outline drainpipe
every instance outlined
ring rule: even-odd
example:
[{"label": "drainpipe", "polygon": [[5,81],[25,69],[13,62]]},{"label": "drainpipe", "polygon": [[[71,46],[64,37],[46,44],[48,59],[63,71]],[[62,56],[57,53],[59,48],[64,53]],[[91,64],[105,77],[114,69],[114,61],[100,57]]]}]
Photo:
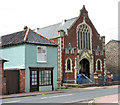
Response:
[{"label": "drainpipe", "polygon": [[64,55],[64,51],[63,53],[63,76],[62,83],[66,82],[65,81],[64,74],[65,76],[64,72],[65,74],[65,62]]},{"label": "drainpipe", "polygon": [[77,82],[77,58],[75,58],[75,67],[74,65],[75,72],[75,76],[74,74],[75,78],[75,85]]}]

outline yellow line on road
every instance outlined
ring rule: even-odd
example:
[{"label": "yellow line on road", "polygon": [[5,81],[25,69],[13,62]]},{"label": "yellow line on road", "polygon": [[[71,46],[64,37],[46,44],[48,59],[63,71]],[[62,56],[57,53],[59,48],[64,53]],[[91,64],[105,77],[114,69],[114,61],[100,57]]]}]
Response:
[{"label": "yellow line on road", "polygon": [[100,98],[102,98],[108,96],[113,96],[111,95],[107,95],[105,96],[97,97],[92,100],[88,102],[88,105],[92,105],[92,103],[96,102],[94,101]]}]

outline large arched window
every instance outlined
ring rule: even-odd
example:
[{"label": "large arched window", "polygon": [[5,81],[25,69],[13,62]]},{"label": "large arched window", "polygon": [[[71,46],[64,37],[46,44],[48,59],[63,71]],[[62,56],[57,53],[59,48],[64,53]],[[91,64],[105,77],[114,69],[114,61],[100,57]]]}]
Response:
[{"label": "large arched window", "polygon": [[90,31],[89,27],[85,24],[81,24],[78,28],[77,32],[78,36],[78,49],[86,49],[90,50],[91,49],[90,46]]},{"label": "large arched window", "polygon": [[71,58],[67,58],[65,61],[65,72],[72,72],[72,59]]}]

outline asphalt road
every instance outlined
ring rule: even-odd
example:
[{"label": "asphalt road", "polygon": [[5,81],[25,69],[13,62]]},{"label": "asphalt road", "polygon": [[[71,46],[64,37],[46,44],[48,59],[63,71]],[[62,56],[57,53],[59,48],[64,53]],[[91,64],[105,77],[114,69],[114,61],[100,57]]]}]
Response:
[{"label": "asphalt road", "polygon": [[[68,91],[64,93],[51,94],[43,95],[34,96],[24,97],[15,98],[5,99],[2,100],[3,103],[72,103],[81,102],[81,103],[83,102],[87,102],[97,97],[105,96],[107,95],[118,94],[118,88],[107,88],[105,89],[86,90],[82,90],[82,92],[80,89],[76,89],[72,90],[71,88],[71,91]],[[16,105],[18,104],[14,104]]]}]

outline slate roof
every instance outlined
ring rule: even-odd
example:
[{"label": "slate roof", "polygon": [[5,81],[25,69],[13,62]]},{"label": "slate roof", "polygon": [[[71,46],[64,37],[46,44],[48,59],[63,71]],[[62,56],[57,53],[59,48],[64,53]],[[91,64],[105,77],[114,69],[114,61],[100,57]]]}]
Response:
[{"label": "slate roof", "polygon": [[120,40],[114,40],[112,41],[120,43]]},{"label": "slate roof", "polygon": [[112,42],[114,42],[120,44],[120,40],[113,40],[113,39],[109,41],[106,45],[107,45]]},{"label": "slate roof", "polygon": [[35,32],[29,28],[28,28],[26,29],[25,29],[22,31],[7,35],[1,37],[2,42],[2,46],[11,45],[23,43],[27,43],[38,44],[44,45],[57,46],[55,43],[50,40]]},{"label": "slate roof", "polygon": [[47,38],[52,39],[53,38],[57,38],[58,36],[58,31],[60,30],[64,30],[67,34],[67,29],[73,24],[77,17],[71,19],[65,20],[62,22],[52,25],[46,27],[40,28],[38,28],[36,29],[38,33],[39,33],[43,35]]}]

